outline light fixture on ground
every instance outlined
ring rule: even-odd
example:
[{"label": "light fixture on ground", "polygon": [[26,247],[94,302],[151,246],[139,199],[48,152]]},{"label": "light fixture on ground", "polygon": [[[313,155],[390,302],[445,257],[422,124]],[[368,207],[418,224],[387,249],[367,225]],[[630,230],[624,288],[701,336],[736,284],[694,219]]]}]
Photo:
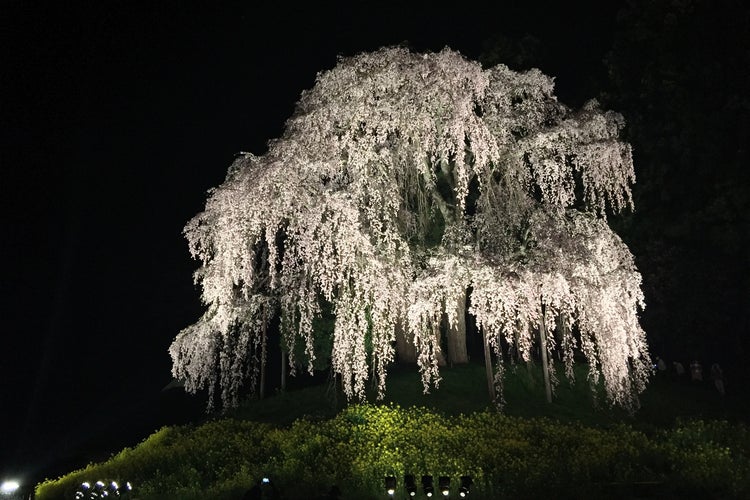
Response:
[{"label": "light fixture on ground", "polygon": [[106,492],[110,495],[119,496],[120,494],[119,489],[119,485],[114,481],[112,481],[109,485]]},{"label": "light fixture on ground", "polygon": [[251,500],[259,500],[263,498],[278,498],[278,492],[269,477],[264,476],[255,481],[250,489],[245,494],[244,498]]},{"label": "light fixture on ground", "polygon": [[459,495],[463,498],[468,496],[471,486],[473,482],[471,476],[461,476],[460,480]]},{"label": "light fixture on ground", "polygon": [[5,495],[10,495],[16,492],[20,487],[19,482],[14,480],[6,480],[0,484],[0,494]]},{"label": "light fixture on ground", "polygon": [[265,476],[261,478],[259,485],[262,497],[260,498],[268,498],[269,496],[272,498],[278,498],[278,493],[274,484],[269,477]]},{"label": "light fixture on ground", "polygon": [[93,485],[87,481],[81,483],[76,490],[74,498],[78,500],[100,499],[107,498],[123,498],[121,499],[131,498],[132,486],[128,480],[122,487],[115,481],[109,481],[108,484],[103,481],[96,481]]},{"label": "light fixture on ground", "polygon": [[91,487],[89,482],[83,482],[79,487],[75,495],[75,499],[78,500],[86,498]]},{"label": "light fixture on ground", "polygon": [[412,497],[416,496],[417,488],[415,481],[415,477],[409,474],[404,476],[404,483],[405,489],[408,495]]},{"label": "light fixture on ground", "polygon": [[440,488],[440,494],[441,492],[445,498],[451,493],[451,479],[447,476],[440,476],[438,479],[438,488]]},{"label": "light fixture on ground", "polygon": [[450,478],[447,476],[440,476],[439,479],[439,489],[443,496],[447,497],[450,493]]},{"label": "light fixture on ground", "polygon": [[432,497],[434,492],[433,479],[432,475],[422,475],[422,483],[424,494],[428,497]]},{"label": "light fixture on ground", "polygon": [[394,495],[396,487],[396,478],[393,476],[388,476],[386,477],[385,478],[385,485],[387,494],[391,497]]}]

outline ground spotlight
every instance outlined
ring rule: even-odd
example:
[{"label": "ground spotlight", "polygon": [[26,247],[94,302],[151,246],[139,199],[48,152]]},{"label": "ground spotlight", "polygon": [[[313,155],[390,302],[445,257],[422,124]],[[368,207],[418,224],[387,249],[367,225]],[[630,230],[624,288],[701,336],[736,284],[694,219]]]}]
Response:
[{"label": "ground spotlight", "polygon": [[105,492],[106,497],[107,496],[109,495],[120,496],[119,487],[119,485],[114,481],[112,481]]},{"label": "ground spotlight", "polygon": [[446,497],[449,496],[450,490],[450,478],[447,476],[440,476],[439,479],[439,489],[442,495]]},{"label": "ground spotlight", "polygon": [[79,485],[75,492],[74,498],[77,500],[104,499],[105,498],[119,498],[123,499],[130,498],[131,493],[133,488],[130,482],[126,481],[123,487],[115,481],[109,481],[106,483],[103,481],[96,481],[93,485],[86,480]]},{"label": "ground spotlight", "polygon": [[75,497],[78,500],[86,498],[91,487],[89,482],[83,482],[80,486],[76,492]]},{"label": "ground spotlight", "polygon": [[389,476],[385,477],[385,482],[386,492],[387,492],[389,496],[393,497],[396,487],[396,478],[393,476]]},{"label": "ground spotlight", "polygon": [[412,475],[404,475],[404,483],[407,494],[411,497],[416,496],[417,488],[415,481],[415,477]]},{"label": "ground spotlight", "polygon": [[255,482],[249,490],[245,494],[244,499],[251,500],[259,500],[267,498],[277,499],[279,498],[279,494],[274,484],[268,476],[264,476],[255,481]]},{"label": "ground spotlight", "polygon": [[434,492],[433,480],[432,476],[428,475],[424,475],[422,478],[422,483],[424,494],[428,497],[432,497]]},{"label": "ground spotlight", "polygon": [[459,493],[460,497],[464,498],[468,496],[471,486],[473,482],[471,476],[461,476],[460,480],[460,484]]},{"label": "ground spotlight", "polygon": [[8,480],[1,483],[0,486],[0,494],[7,495],[13,494],[18,490],[20,486],[19,482],[12,480]]}]

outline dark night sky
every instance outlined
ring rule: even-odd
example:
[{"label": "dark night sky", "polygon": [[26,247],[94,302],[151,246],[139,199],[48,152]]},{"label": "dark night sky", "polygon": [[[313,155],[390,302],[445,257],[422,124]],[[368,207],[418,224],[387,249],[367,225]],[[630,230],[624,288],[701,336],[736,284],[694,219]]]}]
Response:
[{"label": "dark night sky", "polygon": [[572,99],[586,72],[600,71],[602,54],[609,47],[617,3],[604,2],[593,11],[580,4],[543,11],[541,2],[518,2],[485,10],[465,1],[444,11],[434,6],[408,9],[358,1],[327,7],[281,3],[259,10],[254,3],[184,2],[110,2],[71,7],[69,2],[6,1],[0,6],[1,102],[0,197],[2,276],[0,372],[0,474],[18,474],[34,480],[64,472],[98,458],[87,443],[96,442],[106,455],[126,445],[135,444],[162,424],[180,421],[201,410],[203,399],[163,394],[161,390],[171,379],[168,346],[179,330],[196,320],[202,311],[191,274],[195,267],[181,233],[184,224],[202,208],[207,189],[221,183],[236,151],[263,153],[267,141],[279,135],[301,91],[312,86],[317,71],[333,68],[338,54],[348,55],[407,40],[417,50],[439,50],[447,45],[476,60],[485,40],[496,34],[538,36],[556,55],[543,70],[557,79],[561,101],[569,91]]}]

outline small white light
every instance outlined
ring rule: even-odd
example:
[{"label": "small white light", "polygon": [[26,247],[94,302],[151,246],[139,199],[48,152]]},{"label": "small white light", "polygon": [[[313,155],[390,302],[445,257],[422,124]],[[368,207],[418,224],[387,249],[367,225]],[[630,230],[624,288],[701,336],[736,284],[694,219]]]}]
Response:
[{"label": "small white light", "polygon": [[466,493],[463,491],[462,491],[459,493],[461,497],[466,497]]},{"label": "small white light", "polygon": [[442,493],[444,496],[448,496],[449,494],[449,490],[443,490]]},{"label": "small white light", "polygon": [[118,484],[114,481],[112,481],[111,486],[113,489],[117,490],[119,488]]},{"label": "small white light", "polygon": [[395,492],[395,490],[391,488],[387,490],[387,492],[389,495],[393,495]]},{"label": "small white light", "polygon": [[90,487],[90,483],[86,482],[83,482],[81,485],[82,488],[85,489],[89,489]]},{"label": "small white light", "polygon": [[13,480],[9,480],[3,482],[0,486],[0,493],[6,494],[10,494],[15,492],[20,486],[18,482]]},{"label": "small white light", "polygon": [[97,487],[102,488],[105,486],[103,482],[102,481],[98,481],[95,483]]},{"label": "small white light", "polygon": [[428,492],[427,495],[427,497],[432,497],[432,492]]},{"label": "small white light", "polygon": [[126,489],[128,490],[132,490],[132,485],[128,482],[126,482]]},{"label": "small white light", "polygon": [[415,496],[416,492],[412,491],[410,492],[410,496]]}]

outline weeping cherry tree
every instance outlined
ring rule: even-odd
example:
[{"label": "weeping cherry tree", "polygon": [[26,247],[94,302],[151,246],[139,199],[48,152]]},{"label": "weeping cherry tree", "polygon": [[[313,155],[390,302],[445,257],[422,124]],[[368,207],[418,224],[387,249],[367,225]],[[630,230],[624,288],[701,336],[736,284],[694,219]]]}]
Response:
[{"label": "weeping cherry tree", "polygon": [[[325,302],[336,315],[330,363],[349,399],[364,399],[368,380],[375,382],[380,398],[385,393],[387,368],[394,361],[397,331],[413,346],[425,392],[440,383],[441,322],[445,316],[453,333],[468,294],[468,311],[497,360],[493,383],[501,391],[504,361],[509,345],[527,361],[536,346],[545,355],[561,351],[565,375],[572,377],[575,352],[586,357],[591,385],[603,385],[609,402],[634,409],[650,373],[647,345],[637,314],[644,307],[640,276],[628,248],[606,223],[605,215],[632,208],[631,185],[635,183],[630,146],[618,138],[624,122],[619,114],[601,110],[595,100],[574,111],[557,101],[552,79],[536,70],[519,73],[500,65],[487,69],[447,48],[438,53],[414,53],[398,46],[340,59],[334,69],[318,74],[314,88],[303,92],[281,138],[271,141],[264,156],[242,155],[230,166],[225,182],[210,191],[205,208],[184,229],[191,253],[201,264],[195,275],[206,307],[204,316],[178,334],[170,348],[174,374],[190,392],[207,389],[211,406],[218,388],[223,406],[236,405],[242,384],[256,384],[272,316],[280,317],[281,339],[294,367],[294,342],[304,343],[309,371],[315,356],[313,320]],[[534,335],[550,325],[559,325],[560,335]],[[553,366],[546,368],[553,383],[556,379]]]}]

